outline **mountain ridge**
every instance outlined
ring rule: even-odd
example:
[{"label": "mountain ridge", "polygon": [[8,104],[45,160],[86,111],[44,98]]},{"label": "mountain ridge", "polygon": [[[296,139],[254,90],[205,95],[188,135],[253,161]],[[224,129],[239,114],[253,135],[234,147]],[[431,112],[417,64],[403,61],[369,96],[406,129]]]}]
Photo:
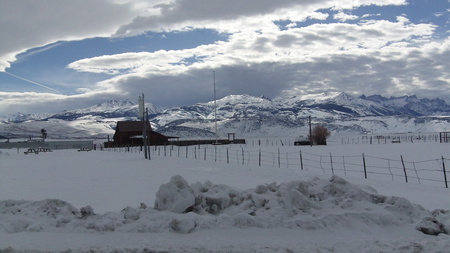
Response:
[{"label": "mountain ridge", "polygon": [[[173,136],[188,137],[210,137],[215,136],[215,122],[217,122],[219,135],[224,135],[228,132],[233,132],[245,136],[254,136],[279,134],[294,135],[306,131],[307,125],[307,118],[311,115],[314,124],[323,124],[335,133],[347,133],[362,134],[395,131],[441,131],[450,129],[450,106],[443,100],[439,98],[430,99],[426,98],[419,99],[416,95],[388,98],[378,95],[356,97],[343,92],[329,92],[302,96],[280,97],[270,99],[264,96],[258,97],[245,94],[239,95],[229,95],[215,101],[179,107],[174,107],[162,110],[150,103],[145,103],[149,110],[149,119],[154,129],[161,133]],[[50,115],[31,115],[17,114],[16,119],[11,116],[0,118],[0,135],[10,134],[23,135],[28,131],[36,131],[35,127],[52,128],[52,124],[65,124],[69,130],[67,134],[61,133],[58,137],[73,137],[73,133],[83,136],[102,136],[114,134],[115,122],[125,120],[138,120],[138,105],[130,100],[113,100],[81,109],[66,111]],[[59,131],[65,127],[58,127]]]}]

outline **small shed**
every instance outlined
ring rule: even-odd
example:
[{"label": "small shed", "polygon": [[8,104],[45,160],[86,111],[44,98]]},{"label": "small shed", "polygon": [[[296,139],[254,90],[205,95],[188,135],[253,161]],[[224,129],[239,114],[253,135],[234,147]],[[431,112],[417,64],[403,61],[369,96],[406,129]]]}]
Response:
[{"label": "small shed", "polygon": [[[138,146],[143,145],[143,141],[144,123],[143,121],[118,121],[116,126],[116,130],[113,138],[114,142],[114,145],[121,146]],[[148,145],[162,145],[168,142],[169,137],[167,137],[152,130],[150,122],[146,120],[146,130],[147,128],[146,134],[148,138]]]}]

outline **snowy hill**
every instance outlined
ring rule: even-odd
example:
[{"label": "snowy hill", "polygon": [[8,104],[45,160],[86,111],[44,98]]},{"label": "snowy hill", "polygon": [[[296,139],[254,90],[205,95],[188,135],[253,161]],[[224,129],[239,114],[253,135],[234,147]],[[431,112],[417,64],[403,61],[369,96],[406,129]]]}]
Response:
[{"label": "snowy hill", "polygon": [[[189,138],[213,137],[215,132],[215,118],[217,118],[219,136],[224,136],[231,131],[239,136],[292,136],[305,135],[308,131],[308,117],[312,116],[312,123],[324,125],[334,133],[371,134],[401,132],[434,132],[450,130],[450,107],[443,99],[420,99],[415,96],[394,97],[388,98],[377,95],[355,97],[343,92],[327,92],[329,93],[311,94],[300,96],[268,98],[245,95],[230,95],[214,101],[187,106],[170,108],[163,111],[148,102],[149,118],[154,129],[164,134]],[[0,135],[13,136],[28,136],[34,134],[38,135],[41,128],[45,128],[52,138],[76,137],[81,138],[102,137],[113,134],[116,122],[122,120],[138,120],[138,104],[128,100],[113,100],[86,108],[67,111],[52,115],[32,115],[14,114],[0,117]]]}]

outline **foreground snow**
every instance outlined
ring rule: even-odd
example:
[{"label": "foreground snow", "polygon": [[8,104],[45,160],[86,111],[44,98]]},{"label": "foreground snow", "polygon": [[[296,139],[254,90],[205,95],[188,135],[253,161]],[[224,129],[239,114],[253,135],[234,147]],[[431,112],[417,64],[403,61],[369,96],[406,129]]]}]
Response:
[{"label": "foreground snow", "polygon": [[[448,189],[440,187],[417,185],[385,181],[374,181],[319,174],[315,171],[245,166],[171,157],[153,156],[151,161],[142,158],[142,154],[104,152],[93,152],[83,153],[70,150],[27,156],[15,150],[1,150],[0,185],[0,252],[221,252],[446,252],[450,246],[450,220],[448,196]],[[402,146],[406,152],[413,153],[416,147]],[[419,148],[421,155],[429,149]]]}]

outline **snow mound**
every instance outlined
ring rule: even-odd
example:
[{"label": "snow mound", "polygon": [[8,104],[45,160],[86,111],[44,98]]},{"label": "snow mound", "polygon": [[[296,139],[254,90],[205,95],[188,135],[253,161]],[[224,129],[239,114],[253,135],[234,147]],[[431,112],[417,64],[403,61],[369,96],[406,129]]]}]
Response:
[{"label": "snow mound", "polygon": [[427,234],[450,233],[450,211],[440,210],[430,212],[404,198],[380,195],[370,188],[364,189],[352,184],[337,176],[332,176],[330,180],[317,178],[307,181],[294,181],[278,184],[274,183],[259,185],[252,189],[242,190],[224,185],[218,185],[211,182],[188,184],[186,180],[177,174],[166,184],[162,184],[157,194],[154,208],[150,208],[142,203],[138,208],[126,207],[120,212],[110,212],[103,214],[95,214],[91,206],[83,207],[79,210],[70,204],[60,200],[24,201],[9,200],[0,202],[0,232],[15,233],[24,231],[35,232],[45,231],[56,232],[66,231],[77,232],[100,232],[111,231],[134,232],[162,232],[189,233],[206,229],[247,228],[295,228],[305,230],[336,229],[358,229],[364,231],[388,229],[393,226],[402,226],[413,227]]},{"label": "snow mound", "polygon": [[157,193],[157,198],[155,202],[155,209],[162,211],[163,210],[167,210],[178,213],[183,213],[187,211],[187,209],[194,205],[195,201],[195,197],[193,191],[189,186],[187,181],[183,178],[178,175],[172,177],[169,183],[161,185],[159,190]]},{"label": "snow mound", "polygon": [[446,234],[450,234],[450,211],[448,210],[442,210],[438,209],[433,211],[430,216],[425,217],[421,222],[417,224],[416,229],[424,233],[424,234],[433,235]]},{"label": "snow mound", "polygon": [[4,230],[9,233],[15,233],[24,231],[37,232],[42,230],[46,227],[59,227],[63,224],[70,221],[72,217],[76,217],[80,215],[80,211],[70,204],[61,200],[53,199],[46,199],[48,200],[36,201],[20,201],[14,200],[0,201],[0,230]]}]

